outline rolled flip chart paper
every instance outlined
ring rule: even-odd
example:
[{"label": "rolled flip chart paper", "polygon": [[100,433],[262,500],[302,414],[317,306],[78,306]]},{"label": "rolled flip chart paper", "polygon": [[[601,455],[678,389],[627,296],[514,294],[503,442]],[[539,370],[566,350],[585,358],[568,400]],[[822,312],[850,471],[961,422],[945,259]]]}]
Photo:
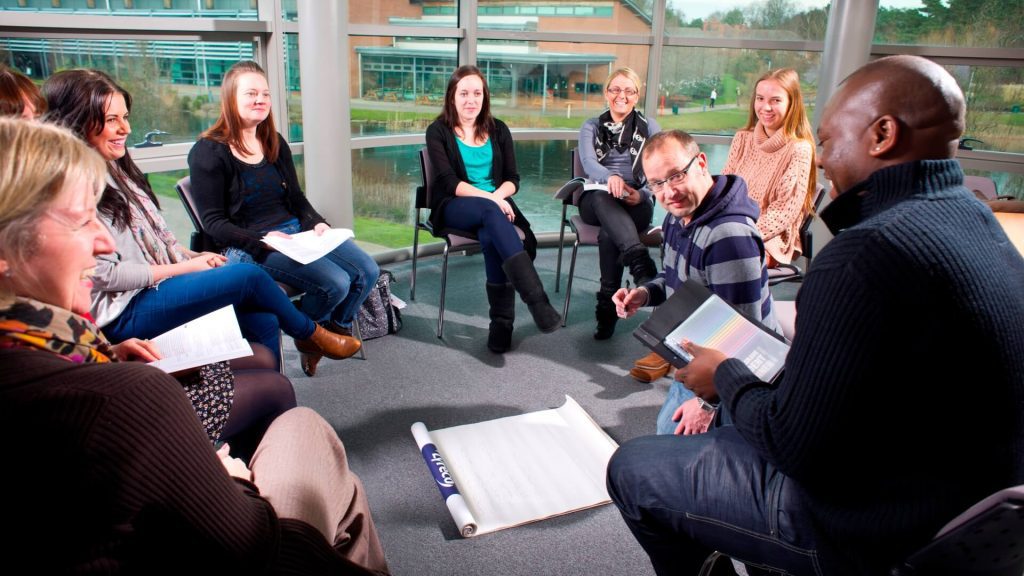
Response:
[{"label": "rolled flip chart paper", "polygon": [[477,529],[477,524],[471,513],[465,500],[459,492],[452,475],[436,447],[432,441],[428,430],[422,422],[417,422],[412,425],[411,430],[415,440],[454,521],[462,536],[467,537],[473,536]]}]

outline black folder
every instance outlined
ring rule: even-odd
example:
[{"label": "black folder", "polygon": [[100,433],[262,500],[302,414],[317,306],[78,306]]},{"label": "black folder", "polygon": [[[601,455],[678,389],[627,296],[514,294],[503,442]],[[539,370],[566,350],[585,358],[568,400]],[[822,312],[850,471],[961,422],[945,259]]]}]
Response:
[{"label": "black folder", "polygon": [[655,309],[650,317],[634,331],[634,336],[677,368],[684,366],[692,359],[679,345],[680,340],[687,339],[698,345],[717,349],[729,356],[744,361],[754,374],[768,382],[775,380],[782,371],[789,346],[784,338],[758,321],[750,318],[735,307],[710,291],[701,283],[691,279],[685,282],[662,304]]}]

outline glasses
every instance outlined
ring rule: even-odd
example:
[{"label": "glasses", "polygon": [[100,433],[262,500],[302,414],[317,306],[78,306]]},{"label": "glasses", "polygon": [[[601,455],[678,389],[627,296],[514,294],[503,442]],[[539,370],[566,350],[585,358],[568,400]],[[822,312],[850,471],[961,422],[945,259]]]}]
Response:
[{"label": "glasses", "polygon": [[666,184],[673,185],[681,184],[684,180],[694,161],[701,155],[698,152],[687,164],[683,169],[671,174],[666,178],[662,180],[649,182],[649,187],[651,191],[656,193],[661,192]]},{"label": "glasses", "polygon": [[627,98],[636,96],[638,94],[637,90],[629,88],[623,89],[616,87],[607,89],[607,93],[617,98],[620,94],[624,94]]}]

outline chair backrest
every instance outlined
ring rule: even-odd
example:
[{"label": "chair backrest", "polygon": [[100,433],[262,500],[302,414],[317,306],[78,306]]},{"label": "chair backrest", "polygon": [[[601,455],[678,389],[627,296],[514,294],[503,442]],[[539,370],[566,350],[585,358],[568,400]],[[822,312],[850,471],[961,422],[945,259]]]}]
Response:
[{"label": "chair backrest", "polygon": [[191,177],[187,176],[180,179],[176,184],[175,188],[188,216],[192,223],[194,228],[190,241],[190,249],[197,252],[210,251],[219,251],[216,242],[204,230],[192,193],[190,178]]},{"label": "chair backrest", "polygon": [[979,502],[947,524],[932,541],[908,557],[903,565],[893,570],[894,575],[913,574],[917,575],[936,574],[970,574],[976,576],[1020,576],[1024,571],[1024,484],[999,491]]},{"label": "chair backrest", "polygon": [[577,148],[573,148],[571,151],[572,161],[572,178],[581,177],[586,177]]},{"label": "chair backrest", "polygon": [[430,160],[426,147],[419,150],[419,157],[421,166],[422,180],[422,185],[417,188],[415,209],[420,209],[429,208],[431,200],[431,190],[434,179],[434,169]]},{"label": "chair backrest", "polygon": [[964,175],[964,186],[971,190],[980,200],[993,200],[997,199],[997,191],[995,182],[991,178],[983,176]]},{"label": "chair backrest", "polygon": [[825,187],[819,182],[817,185],[812,201],[811,211],[804,218],[799,230],[803,254],[809,262],[813,255],[813,236],[811,232],[811,225],[819,210],[821,204],[825,196]]}]

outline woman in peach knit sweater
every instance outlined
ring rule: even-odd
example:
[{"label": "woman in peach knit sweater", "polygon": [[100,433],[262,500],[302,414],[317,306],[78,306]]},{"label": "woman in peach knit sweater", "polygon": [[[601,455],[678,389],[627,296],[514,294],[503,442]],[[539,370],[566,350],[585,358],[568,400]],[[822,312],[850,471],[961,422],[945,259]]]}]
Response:
[{"label": "woman in peach knit sweater", "polygon": [[747,183],[750,196],[762,209],[757,226],[763,237],[771,266],[780,263],[788,264],[801,253],[799,229],[805,215],[811,211],[813,193],[816,187],[814,135],[804,110],[797,72],[789,67],[769,71],[758,79],[751,102],[747,125],[733,139],[723,173],[740,175]]}]

